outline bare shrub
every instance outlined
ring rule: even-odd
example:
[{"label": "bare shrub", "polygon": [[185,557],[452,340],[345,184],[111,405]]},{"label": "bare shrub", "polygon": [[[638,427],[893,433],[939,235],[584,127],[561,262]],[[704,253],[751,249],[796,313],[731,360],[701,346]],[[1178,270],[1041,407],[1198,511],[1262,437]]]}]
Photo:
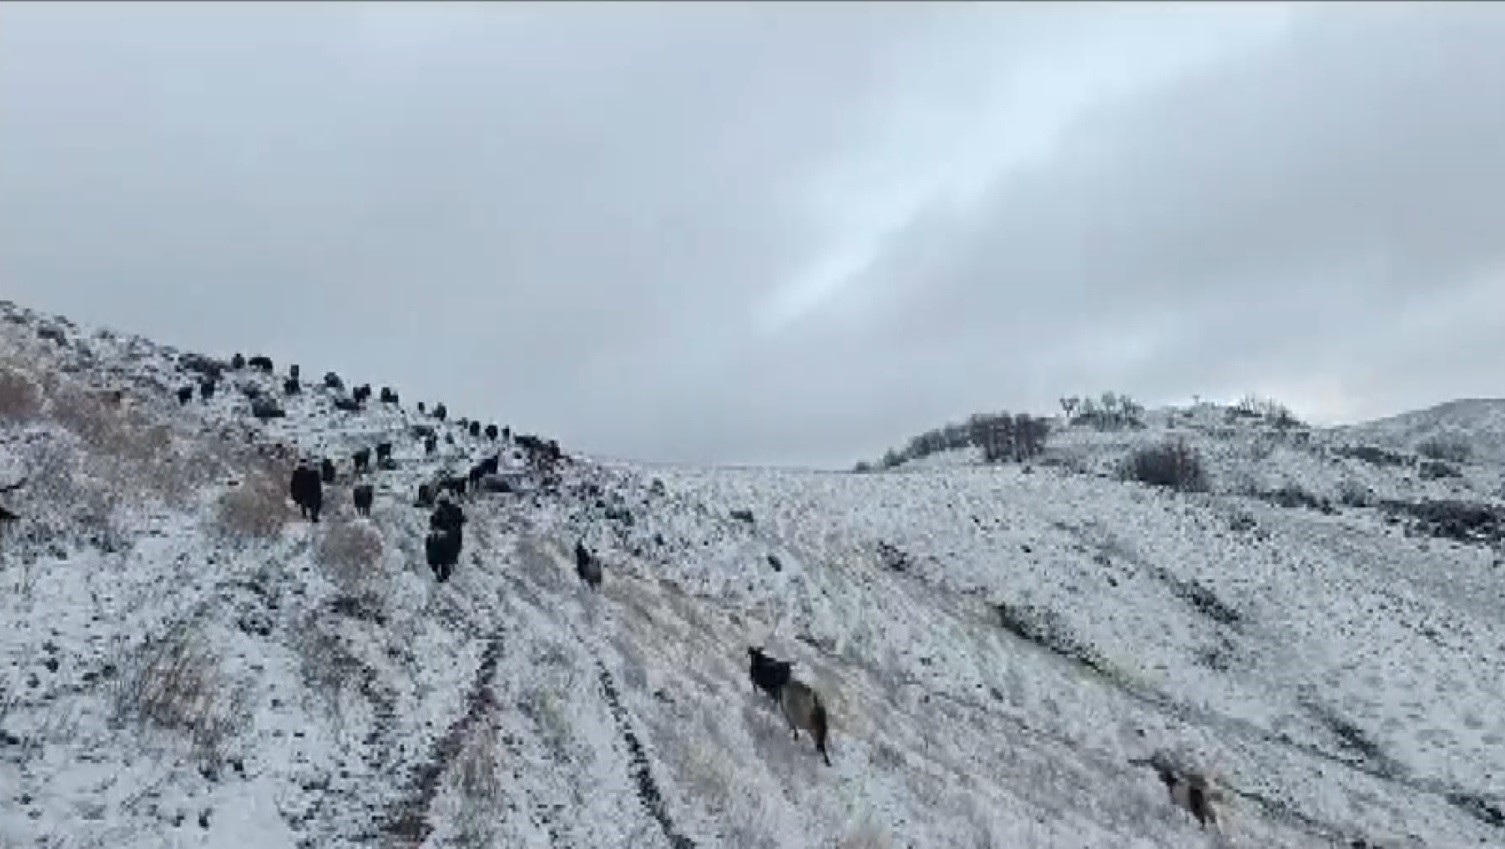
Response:
[{"label": "bare shrub", "polygon": [[163,639],[148,639],[124,668],[116,683],[115,702],[118,718],[187,734],[201,762],[217,767],[223,758],[225,746],[242,719],[242,706],[220,671],[218,657],[189,629]]},{"label": "bare shrub", "polygon": [[870,823],[865,823],[848,832],[841,838],[837,844],[838,849],[890,849],[893,845],[892,839],[886,831]]},{"label": "bare shrub", "polygon": [[1182,491],[1202,492],[1208,490],[1208,482],[1199,453],[1182,439],[1137,449],[1129,456],[1123,474],[1129,479],[1150,485],[1166,487]]},{"label": "bare shrub", "polygon": [[1424,480],[1435,480],[1462,477],[1462,472],[1456,466],[1451,463],[1440,460],[1424,460],[1417,465],[1418,475]]},{"label": "bare shrub", "polygon": [[1471,455],[1471,446],[1468,441],[1462,438],[1453,436],[1437,436],[1421,442],[1416,449],[1422,456],[1433,460],[1457,464],[1467,462]]},{"label": "bare shrub", "polygon": [[1369,507],[1375,503],[1375,496],[1372,490],[1355,479],[1345,478],[1338,485],[1339,502],[1348,507]]},{"label": "bare shrub", "polygon": [[468,728],[454,762],[454,777],[459,791],[471,799],[489,801],[497,799],[501,793],[501,766],[499,757],[500,741],[496,718],[493,711],[486,711]]},{"label": "bare shrub", "polygon": [[357,585],[378,566],[383,550],[383,542],[379,531],[369,524],[350,521],[336,521],[327,524],[317,543],[316,554],[319,562],[330,570],[332,576],[341,587],[350,588]]},{"label": "bare shrub", "polygon": [[216,530],[224,536],[241,540],[253,539],[264,540],[278,537],[288,518],[288,508],[285,502],[283,486],[267,472],[255,471],[246,476],[220,496],[215,514]]},{"label": "bare shrub", "polygon": [[37,386],[22,372],[6,366],[0,366],[0,420],[26,421],[36,416],[40,409],[40,394]]}]

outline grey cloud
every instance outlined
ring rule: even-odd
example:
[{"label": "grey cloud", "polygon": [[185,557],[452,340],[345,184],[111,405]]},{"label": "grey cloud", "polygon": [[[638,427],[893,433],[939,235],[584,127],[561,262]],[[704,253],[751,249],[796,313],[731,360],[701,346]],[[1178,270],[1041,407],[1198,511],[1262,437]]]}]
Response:
[{"label": "grey cloud", "polygon": [[[1427,303],[1499,258],[1501,112],[1486,107],[1505,76],[1499,45],[1505,17],[1488,6],[1322,8],[1266,49],[1104,104],[1078,121],[1049,156],[997,179],[979,209],[923,209],[835,299],[770,335],[757,322],[772,295],[832,251],[832,201],[817,198],[835,175],[899,181],[936,163],[904,160],[906,150],[942,157],[946,133],[967,142],[1019,67],[1042,68],[1057,47],[1115,43],[1135,19],[1088,5],[668,4],[281,5],[6,7],[0,49],[0,264],[15,299],[201,349],[247,348],[384,382],[608,454],[691,461],[849,462],[943,419],[1002,405],[1048,408],[1065,391],[1119,387],[1150,401],[1296,381],[1318,363],[1376,405],[1422,402],[1429,381],[1392,350],[1431,344],[1431,324],[1385,339],[1397,313]],[[1473,310],[1474,361],[1488,358],[1495,313]],[[1459,393],[1475,384],[1460,359]]]},{"label": "grey cloud", "polygon": [[[1001,179],[983,213],[961,221],[939,216],[915,223],[864,281],[871,319],[853,331],[881,355],[872,372],[903,375],[901,364],[925,350],[955,350],[966,340],[987,340],[993,363],[977,362],[970,378],[1004,387],[1033,372],[1051,375],[1051,389],[997,393],[1048,407],[1058,392],[1103,386],[1116,370],[1122,387],[1151,398],[1238,390],[1237,380],[1298,384],[1322,360],[1343,385],[1369,394],[1363,413],[1438,400],[1437,363],[1446,361],[1455,390],[1485,394],[1502,350],[1425,357],[1434,369],[1406,368],[1418,350],[1449,351],[1456,331],[1505,331],[1505,287],[1495,287],[1494,309],[1457,317],[1473,326],[1396,336],[1399,318],[1427,303],[1450,298],[1505,258],[1505,147],[1505,114],[1495,105],[1505,80],[1505,13],[1487,5],[1468,7],[1332,7],[1308,14],[1275,47],[1174,83],[1148,97],[1110,104],[1080,121],[1048,164]],[[1159,328],[1145,358],[1114,367],[1114,342],[1145,326]],[[1093,336],[1104,341],[1103,361],[1073,364]],[[903,394],[906,379],[888,380],[888,391]]]}]

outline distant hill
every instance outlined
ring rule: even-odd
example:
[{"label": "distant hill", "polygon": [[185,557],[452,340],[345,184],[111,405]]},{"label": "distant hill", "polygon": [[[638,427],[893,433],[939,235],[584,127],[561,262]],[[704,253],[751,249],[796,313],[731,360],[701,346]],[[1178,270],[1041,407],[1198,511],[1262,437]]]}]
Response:
[{"label": "distant hill", "polygon": [[1473,459],[1495,463],[1505,462],[1505,399],[1458,399],[1421,410],[1408,412],[1356,425],[1333,428],[1332,432],[1347,439],[1370,442],[1390,447],[1413,451],[1432,440],[1461,440],[1469,444]]}]

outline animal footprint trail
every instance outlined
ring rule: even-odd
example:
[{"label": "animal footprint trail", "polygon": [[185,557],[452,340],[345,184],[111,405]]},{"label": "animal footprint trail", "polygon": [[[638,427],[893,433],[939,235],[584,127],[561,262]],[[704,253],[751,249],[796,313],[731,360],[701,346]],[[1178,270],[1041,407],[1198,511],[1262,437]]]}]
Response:
[{"label": "animal footprint trail", "polygon": [[635,782],[639,798],[647,811],[660,826],[673,849],[695,849],[695,843],[687,837],[677,832],[665,806],[660,789],[652,774],[646,752],[639,738],[631,727],[629,714],[621,702],[619,694],[608,670],[598,661],[599,677],[604,697],[612,714],[629,754],[629,771]]},{"label": "animal footprint trail", "polygon": [[427,816],[439,789],[439,780],[455,760],[472,725],[489,709],[495,705],[495,694],[491,686],[504,647],[500,634],[490,639],[484,649],[466,700],[467,710],[436,743],[428,759],[413,768],[409,778],[411,788],[405,797],[395,804],[384,819],[383,831],[407,845],[420,846],[435,829]]}]

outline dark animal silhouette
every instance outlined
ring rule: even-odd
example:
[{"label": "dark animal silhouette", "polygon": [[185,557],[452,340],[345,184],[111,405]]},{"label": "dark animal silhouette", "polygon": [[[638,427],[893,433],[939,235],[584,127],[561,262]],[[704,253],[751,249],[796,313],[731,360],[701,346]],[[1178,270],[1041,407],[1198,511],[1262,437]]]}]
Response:
[{"label": "dark animal silhouette", "polygon": [[180,403],[185,405],[192,400],[194,393],[194,388],[191,386],[186,386],[181,388],[177,392],[177,397]]},{"label": "dark animal silhouette", "polygon": [[300,462],[293,472],[290,487],[290,493],[293,500],[299,507],[303,517],[317,523],[322,504],[322,485],[318,473],[304,462]]},{"label": "dark animal silhouette", "polygon": [[420,401],[416,406],[417,411],[421,414],[424,414],[426,411],[426,406],[425,402]]},{"label": "dark animal silhouette", "polygon": [[199,388],[201,398],[206,401],[213,398],[217,387],[217,383],[211,380],[207,380],[200,383]]},{"label": "dark animal silhouette", "polygon": [[827,740],[829,728],[827,712],[818,694],[805,683],[792,679],[778,690],[780,708],[798,740],[800,728],[808,730],[814,739],[817,749],[821,754],[826,765],[831,766],[827,750]]},{"label": "dark animal silhouette", "polygon": [[1158,775],[1165,786],[1173,804],[1189,812],[1204,830],[1210,821],[1216,830],[1222,830],[1213,801],[1221,797],[1202,772],[1194,771],[1182,773],[1163,763],[1153,763]]},{"label": "dark animal silhouette", "polygon": [[246,358],[240,353],[235,353],[231,359],[231,369],[238,370],[245,368],[246,364]]},{"label": "dark animal silhouette", "polygon": [[438,485],[440,489],[452,493],[457,497],[465,495],[467,487],[467,479],[459,476],[450,476],[441,480]]},{"label": "dark animal silhouette", "polygon": [[324,375],[323,382],[325,387],[329,389],[338,391],[342,389],[344,385],[342,380],[335,372],[328,372]]},{"label": "dark animal silhouette", "polygon": [[289,366],[289,377],[296,382],[300,377],[300,368],[296,363]]},{"label": "dark animal silhouette", "polygon": [[333,461],[328,458],[324,458],[321,463],[321,479],[323,483],[329,484],[334,483],[336,476],[336,467]]},{"label": "dark animal silhouette", "polygon": [[488,424],[485,429],[484,432],[488,440],[494,441],[498,438],[499,430],[495,424]]},{"label": "dark animal silhouette", "polygon": [[263,356],[253,356],[246,361],[251,368],[258,369],[265,372],[270,373],[274,370],[273,362],[269,357]]},{"label": "dark animal silhouette", "polygon": [[468,429],[469,433],[472,438],[479,438],[481,431],[481,425],[475,421],[469,422]]},{"label": "dark animal silhouette", "polygon": [[350,398],[338,398],[333,402],[336,409],[347,412],[358,412],[362,409],[359,402]]},{"label": "dark animal silhouette", "polygon": [[353,502],[357,514],[363,516],[369,516],[374,498],[374,488],[369,483],[353,487]]},{"label": "dark animal silhouette", "polygon": [[431,515],[430,524],[431,530],[450,532],[457,535],[461,534],[466,518],[461,508],[446,496],[441,496],[435,509]]},{"label": "dark animal silhouette", "polygon": [[447,409],[443,403],[439,403],[434,408],[433,413],[434,417],[441,421],[445,419],[447,415]]},{"label": "dark animal silhouette", "polygon": [[438,582],[444,583],[451,577],[454,566],[457,564],[463,543],[460,533],[443,531],[434,531],[427,535],[425,542],[426,559]]},{"label": "dark animal silhouette", "polygon": [[359,403],[363,403],[369,399],[371,395],[371,388],[368,384],[364,384],[352,390],[352,397]]},{"label": "dark animal silhouette", "polygon": [[512,436],[510,426],[502,427],[502,439],[505,441],[511,441]]},{"label": "dark animal silhouette", "polygon": [[390,442],[377,443],[376,450],[376,455],[378,462],[391,458],[392,446]]},{"label": "dark animal silhouette", "polygon": [[438,439],[434,436],[430,436],[424,439],[424,446],[426,454],[433,454],[437,449]]},{"label": "dark animal silhouette", "polygon": [[265,398],[257,397],[251,401],[251,409],[253,416],[259,420],[266,420],[285,417],[285,411],[273,401]]},{"label": "dark animal silhouette", "polygon": [[792,679],[792,662],[779,660],[766,654],[758,647],[749,647],[750,665],[750,678],[756,688],[763,691],[769,698],[778,701],[780,689]]},{"label": "dark animal silhouette", "polygon": [[435,501],[435,495],[433,487],[429,484],[420,484],[418,488],[416,506],[421,507],[430,507],[434,505]]},{"label": "dark animal silhouette", "polygon": [[593,589],[599,588],[603,577],[603,571],[600,561],[584,546],[583,541],[577,541],[575,551],[577,574],[585,583]]},{"label": "dark animal silhouette", "polygon": [[395,404],[399,403],[399,398],[397,393],[389,387],[385,386],[380,388],[379,400],[384,403]]},{"label": "dark animal silhouette", "polygon": [[298,395],[301,389],[299,382],[296,378],[289,378],[284,381],[283,389],[286,395]]},{"label": "dark animal silhouette", "polygon": [[370,456],[370,449],[364,448],[357,451],[352,455],[355,470],[358,474],[369,470]]}]

